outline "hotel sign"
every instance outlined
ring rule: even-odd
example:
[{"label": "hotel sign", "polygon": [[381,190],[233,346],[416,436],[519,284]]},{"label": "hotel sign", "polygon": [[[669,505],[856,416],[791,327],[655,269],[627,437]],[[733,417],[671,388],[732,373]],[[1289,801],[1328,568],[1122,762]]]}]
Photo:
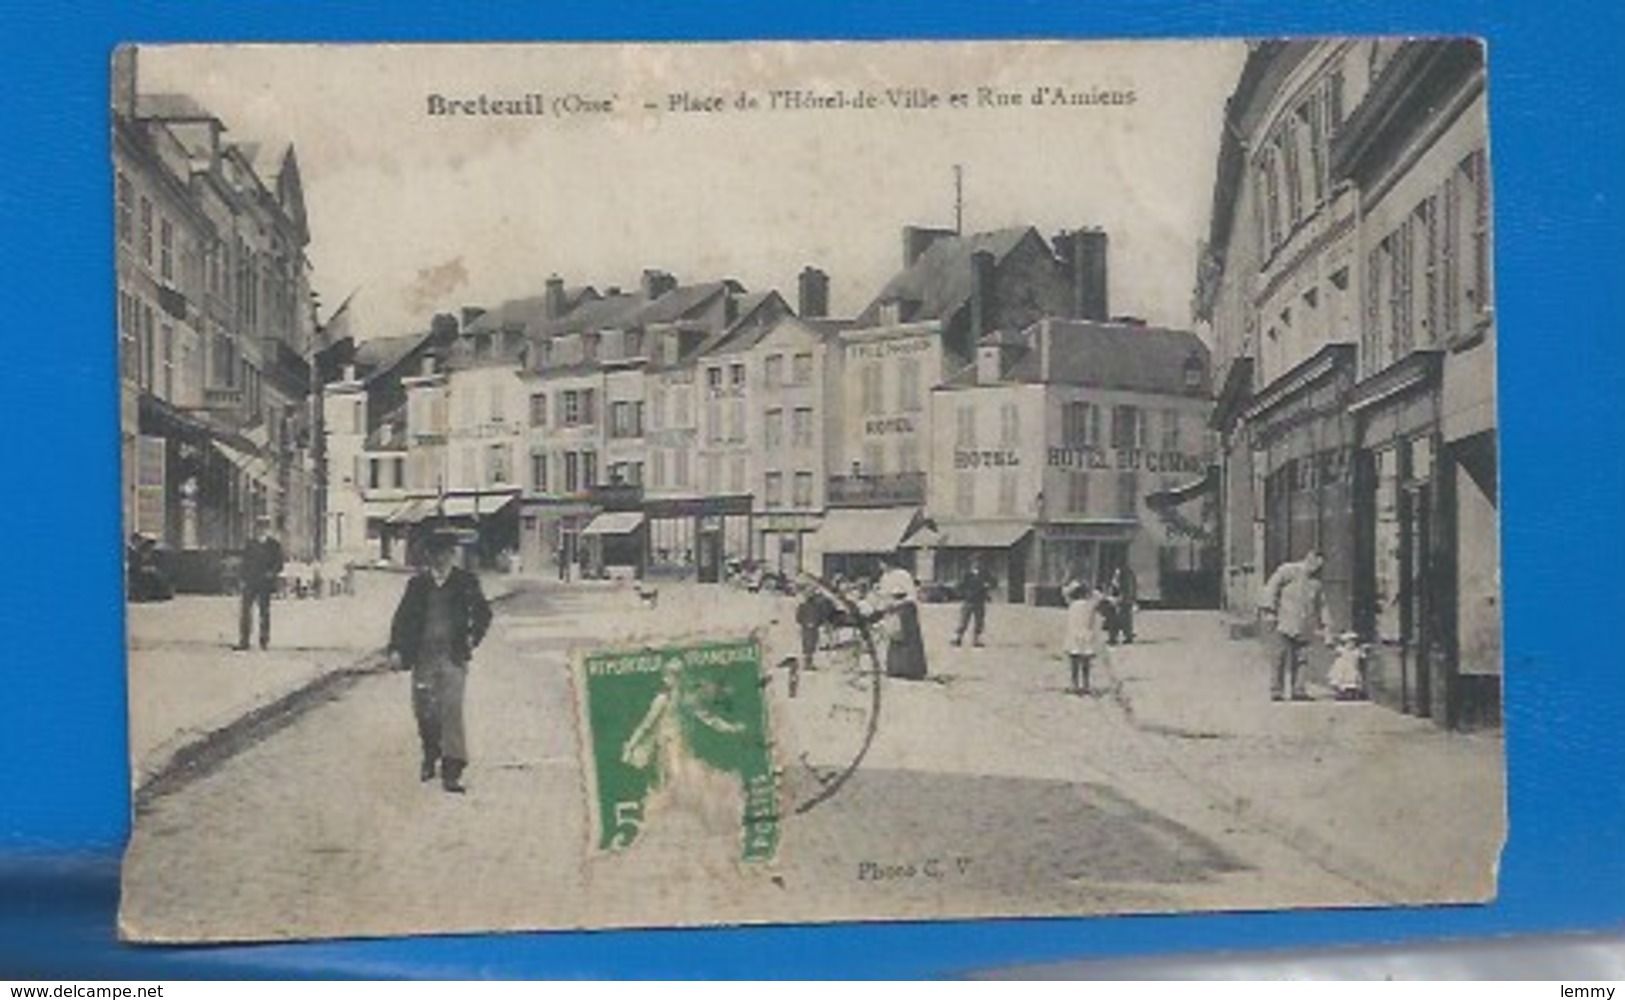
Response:
[{"label": "hotel sign", "polygon": [[1047,465],[1052,468],[1091,470],[1142,471],[1153,473],[1179,473],[1204,474],[1209,464],[1207,457],[1169,451],[1154,451],[1136,448],[1121,448],[1110,450],[1089,447],[1073,448],[1050,447],[1048,451]]},{"label": "hotel sign", "polygon": [[958,470],[985,468],[1011,468],[1020,466],[1020,455],[1015,449],[955,449],[953,454],[954,468]]},{"label": "hotel sign", "polygon": [[864,436],[908,435],[916,432],[915,421],[909,416],[889,416],[885,417],[867,418],[864,422]]}]

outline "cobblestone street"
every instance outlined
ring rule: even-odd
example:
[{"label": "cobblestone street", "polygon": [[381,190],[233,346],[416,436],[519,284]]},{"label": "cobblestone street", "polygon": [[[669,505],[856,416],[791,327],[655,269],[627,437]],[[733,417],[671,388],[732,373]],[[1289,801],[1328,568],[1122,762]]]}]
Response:
[{"label": "cobblestone street", "polygon": [[[778,669],[768,685],[788,800],[779,863],[770,870],[742,871],[734,864],[737,832],[707,816],[671,812],[650,818],[648,835],[624,855],[592,856],[567,651],[615,634],[651,638],[761,629],[773,664],[790,648],[790,601],[721,587],[667,587],[651,609],[626,588],[525,583],[498,603],[496,625],[471,666],[467,706],[473,760],[466,797],[419,782],[407,674],[375,671],[301,709],[298,717],[143,803],[126,860],[124,926],[156,939],[224,939],[633,924],[1051,914],[1386,903],[1431,898],[1465,885],[1492,886],[1502,799],[1499,736],[1448,734],[1378,706],[1327,701],[1271,706],[1251,642],[1228,640],[1216,613],[1151,611],[1143,616],[1142,641],[1113,652],[1104,696],[1082,699],[1065,695],[1058,610],[996,605],[985,649],[949,648],[954,606],[923,609],[932,680],[884,683],[874,738],[853,778],[815,809],[794,813],[812,778],[804,762],[831,768],[847,762],[861,740],[830,737],[838,667],[813,672],[793,701]],[[185,690],[208,686],[214,672],[247,669],[227,651],[168,660],[174,649],[137,643],[132,673]],[[309,662],[361,657],[384,641],[388,600],[357,598],[328,612],[349,626]],[[145,635],[143,619],[174,608],[132,607],[132,637]],[[177,733],[148,732],[148,746],[185,741]]]}]

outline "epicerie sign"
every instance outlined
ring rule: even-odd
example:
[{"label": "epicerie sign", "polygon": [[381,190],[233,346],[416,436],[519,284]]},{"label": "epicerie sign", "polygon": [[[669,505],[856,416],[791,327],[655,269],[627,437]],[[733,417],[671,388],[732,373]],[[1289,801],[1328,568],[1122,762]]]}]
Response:
[{"label": "epicerie sign", "polygon": [[1206,473],[1207,462],[1203,457],[1175,452],[1160,452],[1134,448],[1119,448],[1110,453],[1102,449],[1086,447],[1078,448],[1053,447],[1048,449],[1047,465],[1052,468],[1130,471],[1140,470],[1156,473]]},{"label": "epicerie sign", "polygon": [[850,359],[859,360],[883,359],[888,357],[917,355],[930,351],[934,340],[932,336],[918,336],[880,341],[852,344],[847,347],[847,354]]}]

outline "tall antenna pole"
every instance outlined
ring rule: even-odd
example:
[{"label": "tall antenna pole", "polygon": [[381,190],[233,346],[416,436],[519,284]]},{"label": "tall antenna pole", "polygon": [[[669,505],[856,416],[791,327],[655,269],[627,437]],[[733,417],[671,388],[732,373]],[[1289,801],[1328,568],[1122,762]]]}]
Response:
[{"label": "tall antenna pole", "polygon": [[955,231],[956,235],[963,235],[963,165],[955,164],[953,168],[954,176],[954,203]]}]

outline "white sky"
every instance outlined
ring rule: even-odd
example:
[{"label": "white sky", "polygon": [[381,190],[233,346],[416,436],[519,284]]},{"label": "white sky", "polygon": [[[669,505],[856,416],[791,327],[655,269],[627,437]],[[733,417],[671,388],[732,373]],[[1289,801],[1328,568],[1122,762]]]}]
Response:
[{"label": "white sky", "polygon": [[[1111,311],[1187,327],[1196,243],[1206,227],[1222,108],[1246,55],[1241,42],[1153,43],[797,44],[626,46],[234,46],[142,48],[139,67],[141,92],[188,92],[222,118],[234,139],[292,140],[299,156],[313,237],[309,251],[326,313],[358,285],[354,332],[363,338],[425,328],[432,313],[540,293],[550,272],[576,284],[635,286],[644,266],[669,270],[684,282],[735,276],[754,291],[777,287],[794,303],[796,275],[809,262],[830,273],[834,315],[854,315],[900,266],[900,228],[907,224],[953,225],[953,164],[963,164],[966,231],[1032,223],[1047,237],[1064,228],[1098,224],[1110,232]],[[1134,89],[1133,107],[1034,107],[924,111],[679,114],[642,108],[675,92],[763,95],[775,87],[880,89],[916,85],[946,94],[986,86],[1026,95],[1038,87]],[[517,97],[529,92],[618,96],[616,114],[559,119],[433,119],[426,114],[427,95]]]}]

